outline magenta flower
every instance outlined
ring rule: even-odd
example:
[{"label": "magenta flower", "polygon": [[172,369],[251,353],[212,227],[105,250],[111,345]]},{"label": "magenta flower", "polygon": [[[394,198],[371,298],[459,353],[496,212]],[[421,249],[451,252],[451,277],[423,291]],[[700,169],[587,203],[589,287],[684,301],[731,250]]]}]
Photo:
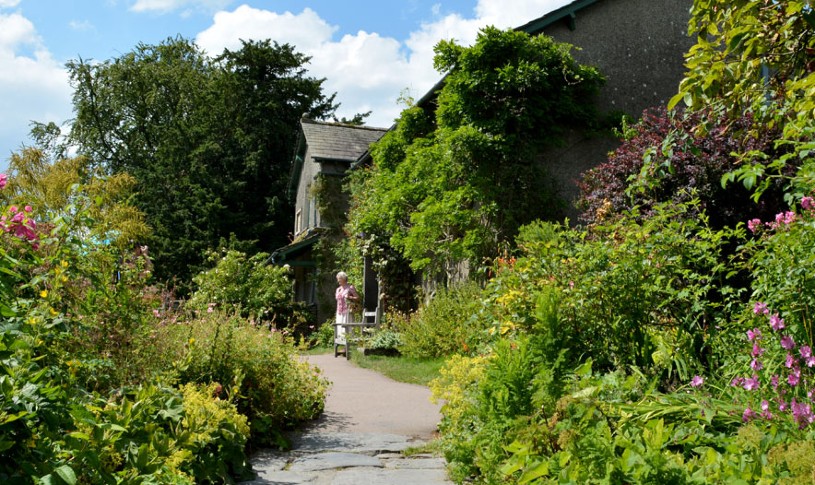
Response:
[{"label": "magenta flower", "polygon": [[764,354],[766,350],[766,349],[759,346],[758,344],[754,344],[752,349],[751,354],[754,357],[758,357]]},{"label": "magenta flower", "polygon": [[754,314],[769,314],[769,310],[766,304],[762,302],[756,302],[754,305]]},{"label": "magenta flower", "polygon": [[749,407],[748,407],[744,410],[743,414],[742,419],[745,422],[756,418],[756,413]]},{"label": "magenta flower", "polygon": [[744,379],[743,388],[746,390],[751,391],[759,388],[760,387],[759,380],[757,375],[755,375],[751,378]]},{"label": "magenta flower", "polygon": [[815,199],[813,199],[813,197],[808,196],[804,196],[801,201],[801,207],[806,210],[811,210],[815,209]]},{"label": "magenta flower", "polygon": [[800,381],[800,369],[795,368],[797,369],[793,369],[788,377],[787,381],[790,386],[794,387],[798,385]]},{"label": "magenta flower", "polygon": [[761,220],[757,218],[756,218],[749,220],[747,223],[748,230],[750,230],[750,232],[755,234],[760,228],[761,226]]},{"label": "magenta flower", "polygon": [[787,410],[788,409],[788,405],[786,401],[782,400],[779,403],[779,411],[783,412]]},{"label": "magenta flower", "polygon": [[745,380],[743,377],[735,377],[731,380],[730,385],[733,387],[739,387],[743,385]]},{"label": "magenta flower", "polygon": [[774,417],[770,410],[770,404],[768,400],[764,399],[761,403],[761,416],[766,419],[770,420]]},{"label": "magenta flower", "polygon": [[806,358],[805,361],[806,366],[811,368],[811,367],[815,366],[815,356],[810,356]]},{"label": "magenta flower", "polygon": [[791,353],[787,353],[785,361],[785,366],[788,368],[792,368],[795,362],[795,360]]},{"label": "magenta flower", "polygon": [[794,398],[793,398],[790,404],[791,410],[795,421],[799,423],[799,427],[802,428],[815,421],[815,415],[813,415],[810,405],[805,403],[797,403]]},{"label": "magenta flower", "polygon": [[4,189],[7,184],[7,174],[3,173],[0,173],[0,189]]},{"label": "magenta flower", "polygon": [[781,337],[781,339],[780,343],[783,349],[790,350],[796,346],[792,337],[788,335],[786,335]]},{"label": "magenta flower", "polygon": [[759,340],[762,338],[762,334],[760,330],[761,329],[755,328],[747,331],[748,340],[750,341]]},{"label": "magenta flower", "polygon": [[704,378],[698,375],[695,375],[690,382],[690,386],[697,388],[703,385],[704,381]]},{"label": "magenta flower", "polygon": [[785,328],[785,323],[782,317],[781,319],[778,313],[774,314],[770,317],[770,325],[773,330],[778,331]]},{"label": "magenta flower", "polygon": [[792,211],[788,211],[784,213],[783,224],[788,225],[794,222],[796,218],[796,214]]},{"label": "magenta flower", "polygon": [[808,345],[804,345],[799,349],[802,358],[806,359],[812,356],[811,347],[807,346]]},{"label": "magenta flower", "polygon": [[762,370],[763,368],[763,364],[757,359],[753,359],[751,362],[750,366],[753,370],[758,371]]},{"label": "magenta flower", "polygon": [[773,375],[771,378],[771,386],[775,389],[778,387],[779,383],[779,376],[777,375]]},{"label": "magenta flower", "polygon": [[34,210],[33,209],[30,205],[26,205],[24,208],[24,210],[26,213],[30,213]]}]

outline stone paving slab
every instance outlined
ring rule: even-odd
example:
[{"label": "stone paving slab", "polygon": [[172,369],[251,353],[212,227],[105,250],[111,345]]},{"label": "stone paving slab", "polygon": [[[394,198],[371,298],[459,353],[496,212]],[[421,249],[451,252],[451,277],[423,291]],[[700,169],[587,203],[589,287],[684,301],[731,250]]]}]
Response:
[{"label": "stone paving slab", "polygon": [[371,371],[355,367],[344,359],[334,359],[329,356],[309,356],[309,361],[323,369],[324,375],[332,381],[324,415],[310,426],[289,436],[292,448],[289,452],[262,450],[253,455],[250,460],[257,478],[242,485],[452,485],[446,476],[445,461],[441,458],[426,454],[407,456],[403,453],[408,448],[421,446],[433,438],[440,416],[437,405],[430,405],[428,388],[395,382]]}]

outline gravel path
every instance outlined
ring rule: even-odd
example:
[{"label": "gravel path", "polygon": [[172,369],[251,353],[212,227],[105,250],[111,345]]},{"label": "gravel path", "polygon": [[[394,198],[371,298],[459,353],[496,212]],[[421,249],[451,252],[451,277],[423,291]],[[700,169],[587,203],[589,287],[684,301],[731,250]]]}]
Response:
[{"label": "gravel path", "polygon": [[252,457],[253,467],[258,474],[257,479],[247,484],[376,485],[447,485],[451,483],[446,477],[444,460],[430,455],[404,456],[401,452],[407,448],[420,445],[432,439],[440,419],[439,406],[430,402],[430,392],[426,387],[396,382],[375,372],[354,366],[341,357],[326,354],[304,357],[312,364],[322,369],[324,376],[332,382],[327,397],[324,415],[304,430],[291,436],[293,448],[290,452],[264,451]]}]

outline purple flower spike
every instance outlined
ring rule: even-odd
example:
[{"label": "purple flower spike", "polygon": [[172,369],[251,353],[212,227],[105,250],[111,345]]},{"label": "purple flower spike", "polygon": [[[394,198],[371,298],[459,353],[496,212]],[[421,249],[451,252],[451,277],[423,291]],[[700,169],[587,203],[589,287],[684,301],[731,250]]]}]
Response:
[{"label": "purple flower spike", "polygon": [[778,331],[785,328],[785,323],[783,319],[777,314],[773,314],[770,318],[770,325],[773,330]]},{"label": "purple flower spike", "polygon": [[780,343],[783,349],[790,350],[795,347],[795,343],[792,337],[788,335],[786,335],[781,337],[781,339]]},{"label": "purple flower spike", "polygon": [[690,382],[690,385],[695,388],[702,386],[704,382],[704,378],[698,375],[695,375]]}]

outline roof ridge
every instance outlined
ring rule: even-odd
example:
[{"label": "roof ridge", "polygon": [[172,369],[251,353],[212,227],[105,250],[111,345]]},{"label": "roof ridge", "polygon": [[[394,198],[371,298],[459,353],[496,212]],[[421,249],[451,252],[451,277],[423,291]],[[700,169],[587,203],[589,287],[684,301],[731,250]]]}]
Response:
[{"label": "roof ridge", "polygon": [[386,132],[390,129],[388,128],[377,127],[365,125],[357,125],[338,122],[332,122],[328,121],[316,120],[303,116],[301,119],[301,123],[306,123],[318,125],[357,129],[373,131],[382,131]]}]

